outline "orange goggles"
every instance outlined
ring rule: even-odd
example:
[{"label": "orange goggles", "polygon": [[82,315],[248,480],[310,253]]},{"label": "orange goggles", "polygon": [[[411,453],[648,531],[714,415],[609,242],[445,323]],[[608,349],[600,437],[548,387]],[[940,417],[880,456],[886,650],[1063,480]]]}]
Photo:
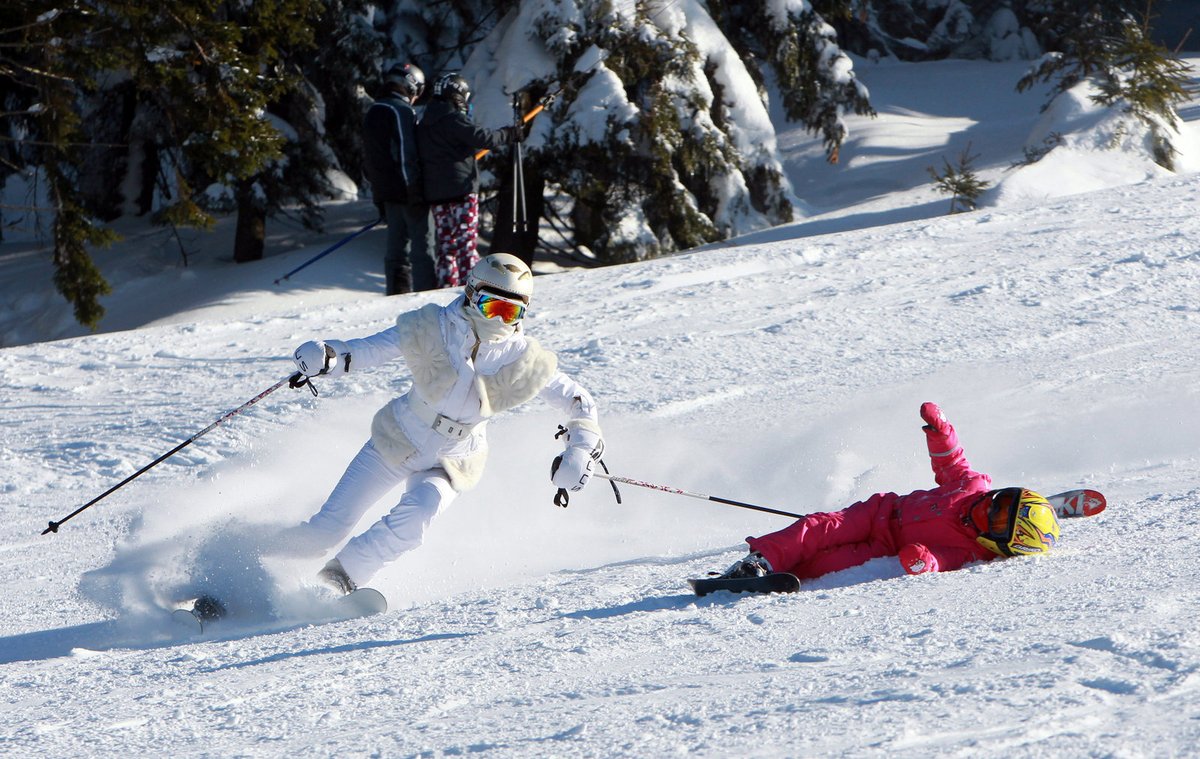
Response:
[{"label": "orange goggles", "polygon": [[500,318],[505,324],[514,324],[521,320],[525,314],[526,309],[525,304],[520,301],[506,298],[487,292],[480,292],[473,302],[475,307],[486,319]]}]

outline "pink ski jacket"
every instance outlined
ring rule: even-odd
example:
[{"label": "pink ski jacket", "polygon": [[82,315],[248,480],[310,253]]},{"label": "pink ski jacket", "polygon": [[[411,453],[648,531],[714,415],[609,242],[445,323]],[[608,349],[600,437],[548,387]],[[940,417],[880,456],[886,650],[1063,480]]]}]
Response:
[{"label": "pink ski jacket", "polygon": [[877,494],[837,512],[810,514],[778,532],[746,539],[752,551],[760,552],[777,572],[789,572],[805,579],[862,564],[877,557],[898,556],[907,573],[957,570],[969,562],[994,559],[996,555],[975,541],[980,532],[964,520],[964,515],[981,494],[991,489],[991,476],[971,470],[953,426],[941,419],[936,427],[924,427],[937,488],[900,495],[893,493]]}]

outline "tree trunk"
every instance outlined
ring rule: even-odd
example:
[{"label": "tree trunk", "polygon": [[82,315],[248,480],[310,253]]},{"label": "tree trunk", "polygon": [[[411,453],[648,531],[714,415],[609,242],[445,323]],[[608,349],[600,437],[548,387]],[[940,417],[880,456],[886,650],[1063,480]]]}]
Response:
[{"label": "tree trunk", "polygon": [[265,244],[265,233],[266,211],[258,200],[251,181],[239,182],[237,193],[237,203],[238,207],[234,247],[234,260],[238,263],[261,260],[263,256]]}]

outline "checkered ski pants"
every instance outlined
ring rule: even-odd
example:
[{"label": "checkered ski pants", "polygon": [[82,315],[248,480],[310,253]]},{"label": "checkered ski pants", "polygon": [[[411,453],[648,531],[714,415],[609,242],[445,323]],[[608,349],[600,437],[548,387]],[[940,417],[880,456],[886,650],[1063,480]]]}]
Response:
[{"label": "checkered ski pants", "polygon": [[476,248],[479,218],[477,194],[472,193],[460,201],[434,204],[432,208],[436,233],[436,271],[439,287],[444,288],[465,284],[467,273],[480,260]]}]

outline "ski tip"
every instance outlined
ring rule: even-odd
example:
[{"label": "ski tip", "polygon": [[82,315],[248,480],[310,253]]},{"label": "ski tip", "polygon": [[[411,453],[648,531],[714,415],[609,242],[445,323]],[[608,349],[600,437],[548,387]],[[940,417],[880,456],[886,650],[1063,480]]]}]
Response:
[{"label": "ski tip", "polygon": [[1098,491],[1089,489],[1079,489],[1053,495],[1047,499],[1055,509],[1057,516],[1061,518],[1076,518],[1096,516],[1106,509],[1106,497]]},{"label": "ski tip", "polygon": [[380,592],[372,588],[357,588],[349,594],[340,599],[340,603],[348,607],[357,616],[368,616],[386,612],[388,608],[386,597]]},{"label": "ski tip", "polygon": [[172,612],[171,617],[172,622],[178,627],[192,634],[201,634],[203,631],[203,622],[189,609],[177,609]]}]

